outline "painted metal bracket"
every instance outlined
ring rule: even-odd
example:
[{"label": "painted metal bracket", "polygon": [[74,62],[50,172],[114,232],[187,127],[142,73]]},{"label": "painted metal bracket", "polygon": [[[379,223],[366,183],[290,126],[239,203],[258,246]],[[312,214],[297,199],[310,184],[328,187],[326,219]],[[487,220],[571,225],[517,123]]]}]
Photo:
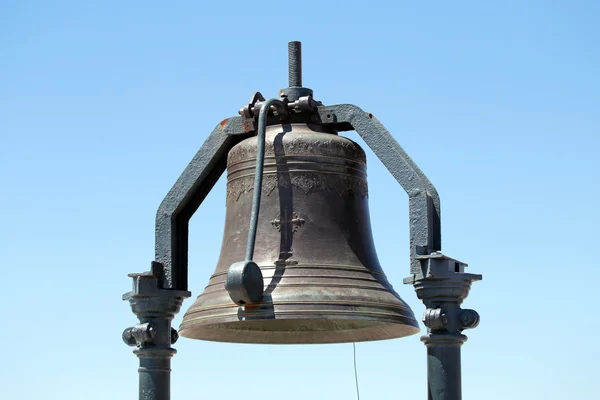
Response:
[{"label": "painted metal bracket", "polygon": [[428,361],[428,399],[433,400],[461,400],[461,376],[460,347],[468,338],[461,332],[465,329],[475,328],[479,322],[479,314],[473,310],[460,308],[460,304],[467,296],[472,282],[482,279],[481,275],[464,273],[465,264],[441,254],[440,200],[437,191],[428,179],[387,130],[373,115],[364,111],[356,106],[347,104],[324,107],[318,107],[319,121],[333,126],[338,131],[355,130],[363,139],[407,193],[409,197],[411,276],[404,279],[404,283],[413,285],[418,297],[427,307],[422,320],[429,330],[421,339],[427,347]]},{"label": "painted metal bracket", "polygon": [[[190,219],[225,170],[227,153],[245,136],[255,134],[252,118],[232,117],[218,124],[191,161],[162,202],[156,215],[156,226],[155,261],[162,265],[161,273],[159,277],[159,285],[166,289],[187,290],[188,226]],[[331,125],[339,131],[355,130],[373,151],[407,193],[409,197],[411,274],[417,279],[424,275],[417,257],[441,250],[440,201],[436,189],[385,127],[371,114],[354,105],[343,104],[330,106],[320,106],[317,110],[317,116],[321,123]]]},{"label": "painted metal bracket", "polygon": [[440,201],[439,196],[434,186],[420,169],[389,132],[374,116],[351,104],[342,104],[338,105],[317,107],[321,122],[331,125],[339,131],[355,130],[377,156],[392,175],[408,194],[409,198],[410,233],[410,258],[411,262],[410,273],[417,278],[423,276],[421,265],[417,257],[441,250]]},{"label": "painted metal bracket", "polygon": [[159,286],[165,289],[180,290],[186,291],[188,286],[188,227],[190,219],[206,197],[225,170],[228,151],[247,135],[254,134],[253,127],[247,125],[247,120],[241,117],[234,117],[224,120],[217,125],[180,176],[159,206],[156,217],[155,248],[155,262],[160,263],[162,267],[159,277]]}]

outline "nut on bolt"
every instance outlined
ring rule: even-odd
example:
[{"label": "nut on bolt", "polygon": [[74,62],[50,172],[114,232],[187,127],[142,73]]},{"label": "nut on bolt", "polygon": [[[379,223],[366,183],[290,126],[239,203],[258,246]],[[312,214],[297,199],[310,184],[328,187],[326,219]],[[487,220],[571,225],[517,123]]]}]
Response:
[{"label": "nut on bolt", "polygon": [[123,331],[122,338],[125,344],[129,346],[136,346],[136,341],[132,333],[133,328],[129,327]]},{"label": "nut on bolt", "polygon": [[441,308],[434,309],[427,309],[424,314],[422,322],[429,328],[433,330],[440,330],[444,329],[448,321],[447,315],[443,312]]},{"label": "nut on bolt", "polygon": [[125,343],[130,346],[141,346],[152,342],[155,336],[155,332],[153,326],[149,323],[144,323],[125,329],[122,335],[122,338]]},{"label": "nut on bolt", "polygon": [[171,344],[175,344],[177,341],[179,337],[177,330],[175,328],[171,328]]},{"label": "nut on bolt", "polygon": [[464,329],[471,329],[477,327],[480,321],[480,317],[478,313],[474,310],[470,309],[465,309],[461,311],[460,318],[463,328]]}]

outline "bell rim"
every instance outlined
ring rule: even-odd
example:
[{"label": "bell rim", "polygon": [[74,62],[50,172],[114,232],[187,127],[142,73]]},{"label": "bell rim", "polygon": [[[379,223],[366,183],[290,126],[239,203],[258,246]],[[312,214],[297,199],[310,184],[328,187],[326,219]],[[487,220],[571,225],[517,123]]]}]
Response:
[{"label": "bell rim", "polygon": [[[314,344],[329,344],[388,340],[401,338],[414,335],[420,332],[417,321],[409,316],[396,316],[394,320],[375,320],[371,318],[364,318],[336,316],[325,316],[321,317],[309,316],[304,317],[296,315],[295,318],[248,320],[229,319],[219,318],[222,322],[217,322],[217,318],[213,318],[212,323],[199,325],[194,323],[194,319],[182,322],[179,332],[180,336],[190,339],[214,342],[248,344],[287,344],[291,345]],[[290,325],[306,326],[313,323],[319,325],[325,321],[330,325],[352,322],[353,327],[349,329],[312,331],[308,330],[291,331],[287,330],[279,331],[270,329],[262,330],[243,329],[249,327],[271,325],[283,323]],[[362,323],[365,325],[356,327]]]}]

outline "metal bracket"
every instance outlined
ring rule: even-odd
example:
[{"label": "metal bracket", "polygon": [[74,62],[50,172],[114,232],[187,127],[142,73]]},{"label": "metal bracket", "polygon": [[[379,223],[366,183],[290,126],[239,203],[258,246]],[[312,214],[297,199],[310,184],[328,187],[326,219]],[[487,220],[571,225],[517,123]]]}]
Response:
[{"label": "metal bracket", "polygon": [[[312,114],[321,103],[313,99],[312,95],[303,96],[291,102],[283,92],[278,100],[279,104],[272,105],[270,110],[281,120],[289,119],[291,113],[298,114]],[[244,119],[244,124],[250,127],[254,130],[257,130],[256,125],[260,112],[266,101],[260,92],[255,92],[252,97],[249,103],[242,107],[238,112]]]},{"label": "metal bracket", "polygon": [[243,139],[245,135],[255,134],[253,128],[248,126],[245,119],[241,117],[233,117],[224,120],[216,126],[159,206],[156,217],[155,244],[155,260],[162,265],[159,277],[159,285],[164,289],[187,290],[188,236],[188,227],[190,219],[225,170],[227,155],[230,149]]},{"label": "metal bracket", "polygon": [[388,170],[407,193],[409,198],[410,234],[410,257],[411,263],[410,272],[416,277],[422,276],[421,264],[417,258],[418,255],[425,255],[441,249],[440,206],[439,196],[434,186],[389,132],[374,116],[351,104],[342,104],[330,106],[320,106],[317,110],[321,122],[330,125],[338,131],[355,130],[382,162]]}]

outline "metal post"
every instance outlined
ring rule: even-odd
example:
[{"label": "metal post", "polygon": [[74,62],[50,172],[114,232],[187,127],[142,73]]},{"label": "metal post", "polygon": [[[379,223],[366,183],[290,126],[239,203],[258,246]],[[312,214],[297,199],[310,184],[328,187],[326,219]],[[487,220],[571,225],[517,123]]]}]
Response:
[{"label": "metal post", "polygon": [[418,296],[427,307],[422,321],[429,330],[421,339],[427,348],[428,400],[461,400],[462,396],[461,383],[461,346],[468,338],[461,333],[464,329],[475,328],[479,322],[479,316],[476,311],[468,309],[461,309],[460,305],[467,296],[472,282],[482,279],[481,275],[464,273],[465,264],[445,256],[437,251],[429,255],[417,257],[423,267],[424,277],[420,279],[407,278],[403,281],[408,284],[413,284]]},{"label": "metal post", "polygon": [[124,300],[128,300],[140,323],[123,331],[123,339],[127,345],[138,347],[134,352],[139,357],[139,400],[170,400],[170,361],[176,350],[170,347],[178,338],[176,330],[171,327],[171,321],[180,308],[184,298],[189,297],[190,293],[185,291],[167,290],[158,287],[159,263],[153,263],[153,271],[139,274],[129,274],[133,279],[133,290],[123,296]]},{"label": "metal post", "polygon": [[428,400],[456,400],[462,398],[461,383],[461,358],[460,347],[467,337],[460,335],[455,337],[442,335],[429,334],[421,338],[427,347],[428,394]]},{"label": "metal post", "polygon": [[141,349],[135,352],[140,359],[139,374],[139,400],[154,400],[158,399],[165,400],[170,400],[170,359],[176,350],[161,350]]}]

